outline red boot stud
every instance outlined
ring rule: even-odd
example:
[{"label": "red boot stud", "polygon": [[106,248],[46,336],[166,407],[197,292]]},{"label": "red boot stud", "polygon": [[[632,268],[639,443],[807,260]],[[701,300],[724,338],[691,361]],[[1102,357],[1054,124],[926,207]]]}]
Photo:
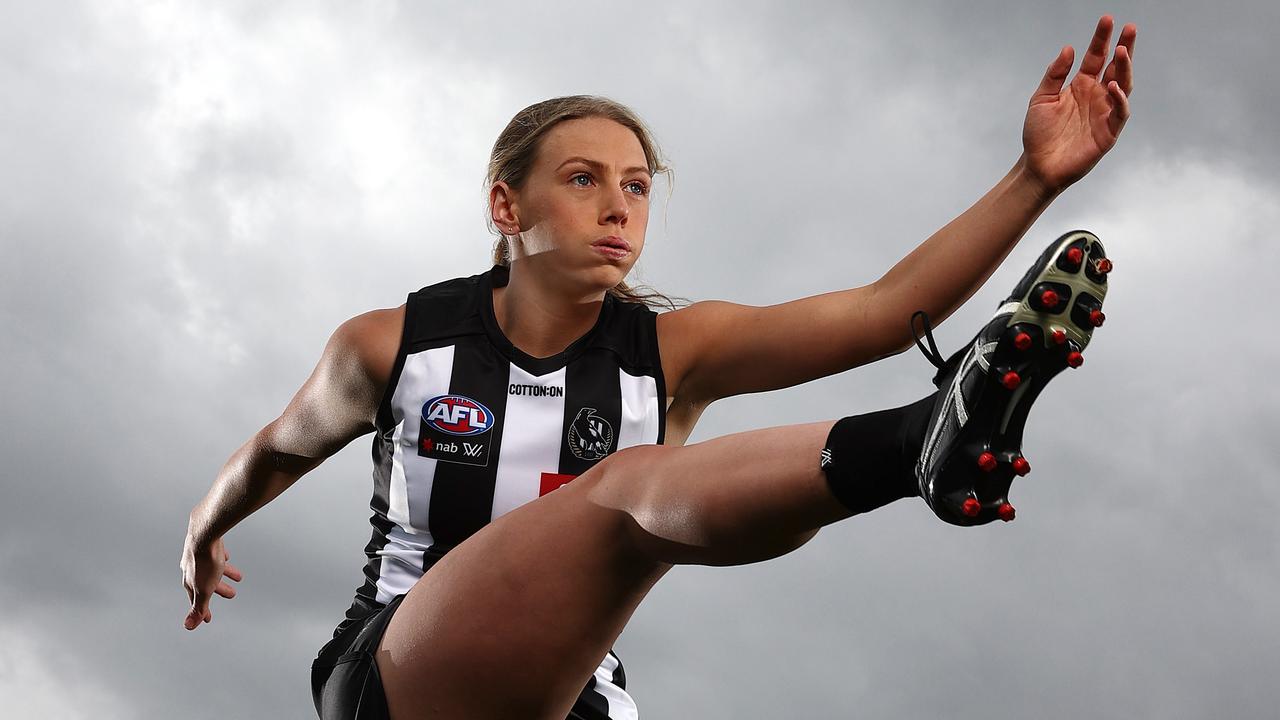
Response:
[{"label": "red boot stud", "polygon": [[1020,476],[1026,476],[1031,470],[1029,463],[1025,458],[1026,457],[1019,456],[1012,461],[1012,466],[1015,473]]},{"label": "red boot stud", "polygon": [[1015,509],[1011,504],[1006,502],[999,507],[997,512],[1000,519],[1006,522],[1012,521],[1015,517],[1016,513]]},{"label": "red boot stud", "polygon": [[1098,272],[1105,275],[1113,269],[1112,261],[1109,259],[1104,257],[1099,259],[1096,263],[1096,268]]},{"label": "red boot stud", "polygon": [[990,472],[996,468],[998,463],[994,454],[990,452],[983,452],[978,458],[977,463],[980,469],[985,472]]},{"label": "red boot stud", "polygon": [[1041,304],[1047,309],[1051,309],[1057,306],[1059,299],[1058,293],[1053,290],[1044,290],[1040,297]]},{"label": "red boot stud", "polygon": [[1067,364],[1073,368],[1078,368],[1083,364],[1084,360],[1082,354],[1076,351],[1070,352],[1067,357]]},{"label": "red boot stud", "polygon": [[1067,338],[1065,331],[1061,329],[1055,329],[1052,333],[1052,338],[1055,344],[1062,344],[1066,342]]},{"label": "red boot stud", "polygon": [[1016,371],[1010,371],[1005,373],[1001,380],[1003,386],[1010,390],[1016,389],[1021,382],[1021,378]]},{"label": "red boot stud", "polygon": [[1102,326],[1105,320],[1105,314],[1100,310],[1095,309],[1090,312],[1089,319],[1091,326],[1098,327]]},{"label": "red boot stud", "polygon": [[1078,267],[1083,258],[1083,251],[1079,248],[1072,247],[1068,249],[1066,253],[1066,258],[1071,265]]},{"label": "red boot stud", "polygon": [[1019,350],[1026,350],[1030,348],[1033,342],[1031,336],[1025,332],[1021,332],[1014,338],[1014,345]]},{"label": "red boot stud", "polygon": [[976,517],[981,510],[981,504],[977,499],[970,497],[965,500],[962,505],[962,512],[969,517]]}]

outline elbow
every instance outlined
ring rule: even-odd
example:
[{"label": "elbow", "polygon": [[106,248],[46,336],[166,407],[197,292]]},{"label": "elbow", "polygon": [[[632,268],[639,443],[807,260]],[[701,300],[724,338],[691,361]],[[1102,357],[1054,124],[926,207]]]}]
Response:
[{"label": "elbow", "polygon": [[916,327],[919,323],[913,324],[913,314],[920,309],[918,301],[911,299],[916,295],[910,290],[887,284],[883,278],[873,284],[873,292],[867,305],[864,323],[874,347],[873,360],[880,360],[903,353],[915,345]]},{"label": "elbow", "polygon": [[271,471],[300,476],[321,464],[328,455],[321,448],[313,447],[303,448],[297,433],[289,433],[278,419],[260,430],[249,443],[251,454],[257,464]]}]

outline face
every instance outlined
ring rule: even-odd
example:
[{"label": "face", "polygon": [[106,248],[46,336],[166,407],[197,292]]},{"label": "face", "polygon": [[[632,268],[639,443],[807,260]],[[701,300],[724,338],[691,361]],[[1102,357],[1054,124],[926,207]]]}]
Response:
[{"label": "face", "polygon": [[[515,260],[530,260],[540,274],[555,274],[562,283],[598,293],[622,282],[643,249],[649,209],[649,194],[652,184],[642,146],[633,131],[607,118],[582,118],[560,122],[543,136],[535,161],[523,187],[516,191],[503,182],[495,183],[490,198],[494,222],[507,236],[520,236],[511,246]],[[601,249],[598,242],[629,245],[628,251],[620,253]]]}]

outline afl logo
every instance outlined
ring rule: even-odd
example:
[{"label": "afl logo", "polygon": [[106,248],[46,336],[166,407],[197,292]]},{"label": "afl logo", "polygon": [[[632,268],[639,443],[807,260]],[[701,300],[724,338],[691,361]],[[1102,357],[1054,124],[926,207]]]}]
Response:
[{"label": "afl logo", "polygon": [[493,416],[487,407],[475,400],[461,395],[442,395],[429,400],[423,405],[422,418],[426,423],[437,430],[451,435],[468,436],[476,435],[489,431],[493,425]]}]

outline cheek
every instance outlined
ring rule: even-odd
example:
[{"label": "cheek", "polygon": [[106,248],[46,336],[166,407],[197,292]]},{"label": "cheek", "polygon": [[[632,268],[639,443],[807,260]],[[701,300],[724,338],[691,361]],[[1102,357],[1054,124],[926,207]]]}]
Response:
[{"label": "cheek", "polygon": [[638,240],[643,241],[649,217],[650,205],[646,202],[641,202],[634,205],[630,212],[630,217],[629,221],[634,231],[639,235]]},{"label": "cheek", "polygon": [[563,198],[550,204],[547,216],[557,227],[566,228],[580,225],[594,221],[595,217],[594,213],[587,203],[575,202],[573,198]]},{"label": "cheek", "polygon": [[562,239],[580,234],[585,223],[581,209],[576,207],[570,202],[552,200],[542,205],[539,209],[536,225],[538,232],[544,239],[545,244],[549,246],[561,245]]}]

